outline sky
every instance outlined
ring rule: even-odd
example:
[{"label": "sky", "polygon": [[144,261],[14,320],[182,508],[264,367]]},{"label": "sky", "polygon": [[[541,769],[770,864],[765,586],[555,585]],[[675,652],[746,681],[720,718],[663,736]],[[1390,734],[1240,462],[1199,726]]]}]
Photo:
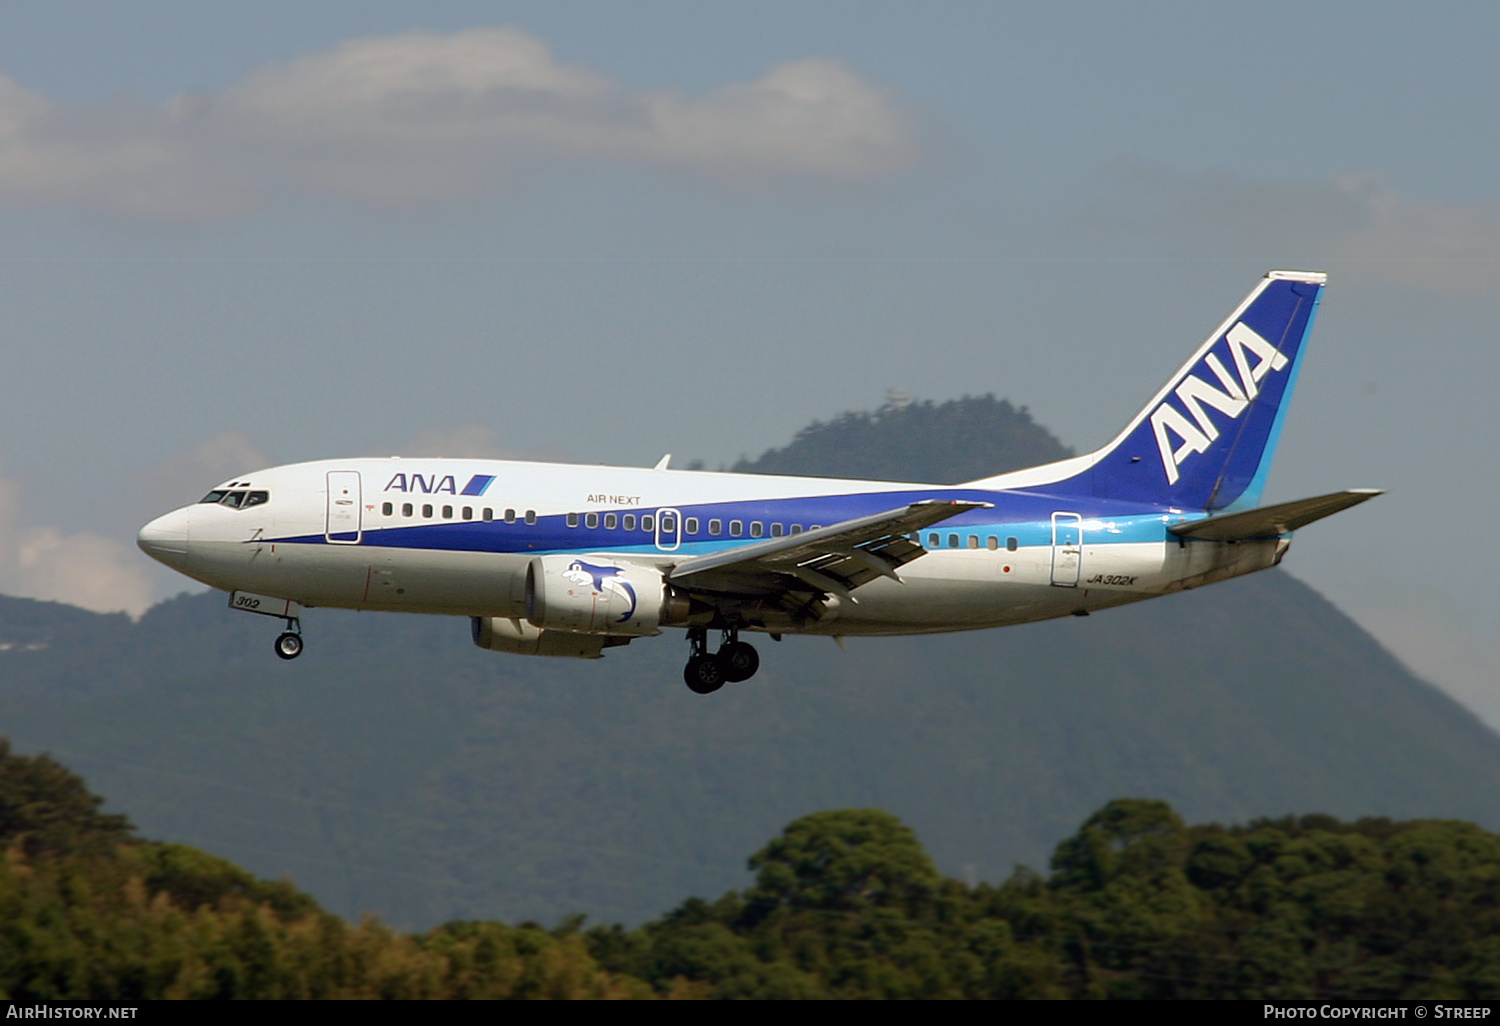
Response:
[{"label": "sky", "polygon": [[1500,310],[1500,67],[1492,58],[1500,7],[1482,4],[966,2],[441,2],[82,3],[0,4],[0,591],[136,613],[185,586],[133,548],[137,526],[226,478],[264,465],[345,455],[487,455],[649,465],[666,452],[715,467],[784,443],[807,422],[880,405],[888,388],[935,400],[990,392],[1021,405],[1078,452],[1107,442],[1269,268],[1323,269],[1330,281],[1265,501],[1377,486],[1390,494],[1300,532],[1285,566],[1338,604],[1427,679],[1500,727],[1500,550],[1466,534],[1458,562],[1428,554],[1425,529],[1500,503],[1492,440],[1500,435],[1500,355],[1491,326]]}]

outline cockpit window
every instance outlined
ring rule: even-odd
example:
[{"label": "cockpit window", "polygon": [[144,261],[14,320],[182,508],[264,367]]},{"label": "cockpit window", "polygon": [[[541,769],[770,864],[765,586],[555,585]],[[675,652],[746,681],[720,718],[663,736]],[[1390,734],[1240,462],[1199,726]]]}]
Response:
[{"label": "cockpit window", "polygon": [[211,491],[199,503],[206,504],[221,504],[234,508],[245,509],[269,502],[269,491],[220,490]]}]

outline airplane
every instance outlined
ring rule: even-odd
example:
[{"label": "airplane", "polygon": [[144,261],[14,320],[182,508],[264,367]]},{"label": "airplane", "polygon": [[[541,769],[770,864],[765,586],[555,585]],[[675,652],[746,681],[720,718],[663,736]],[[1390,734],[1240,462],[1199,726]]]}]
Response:
[{"label": "airplane", "polygon": [[283,619],[274,652],[286,660],[302,653],[301,612],[318,606],[468,616],[475,645],[502,653],[591,659],[667,628],[685,629],[690,651],[683,675],[690,690],[704,695],[754,676],[760,656],[741,634],[855,636],[921,634],[985,628],[1093,612],[1232,578],[1279,564],[1297,529],[1382,493],[1365,487],[1264,507],[1258,505],[1326,280],[1320,272],[1271,271],[1109,444],[1086,455],[956,485],[747,475],[670,469],[670,455],[650,469],[471,459],[363,458],[301,463],[240,474],[141,528],[137,543],[148,555],[206,585],[229,592],[230,608]]}]

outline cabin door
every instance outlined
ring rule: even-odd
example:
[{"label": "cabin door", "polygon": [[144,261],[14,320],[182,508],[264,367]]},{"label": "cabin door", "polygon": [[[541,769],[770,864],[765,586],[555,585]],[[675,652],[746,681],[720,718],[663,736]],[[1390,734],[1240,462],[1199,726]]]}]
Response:
[{"label": "cabin door", "polygon": [[361,540],[362,525],[361,473],[350,471],[336,471],[327,473],[326,539],[329,543],[344,544],[356,544]]},{"label": "cabin door", "polygon": [[1054,512],[1051,517],[1052,533],[1052,561],[1051,584],[1064,587],[1076,587],[1080,579],[1082,544],[1081,516],[1075,513],[1063,512]]}]

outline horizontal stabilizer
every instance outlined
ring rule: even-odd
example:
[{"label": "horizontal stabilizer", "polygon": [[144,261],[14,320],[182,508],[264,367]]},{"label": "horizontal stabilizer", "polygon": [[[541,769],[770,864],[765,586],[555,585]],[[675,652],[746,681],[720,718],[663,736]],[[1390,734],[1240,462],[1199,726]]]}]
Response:
[{"label": "horizontal stabilizer", "polygon": [[1225,542],[1280,536],[1382,494],[1380,489],[1350,489],[1344,491],[1246,511],[1215,516],[1171,527],[1170,532],[1180,537]]}]

